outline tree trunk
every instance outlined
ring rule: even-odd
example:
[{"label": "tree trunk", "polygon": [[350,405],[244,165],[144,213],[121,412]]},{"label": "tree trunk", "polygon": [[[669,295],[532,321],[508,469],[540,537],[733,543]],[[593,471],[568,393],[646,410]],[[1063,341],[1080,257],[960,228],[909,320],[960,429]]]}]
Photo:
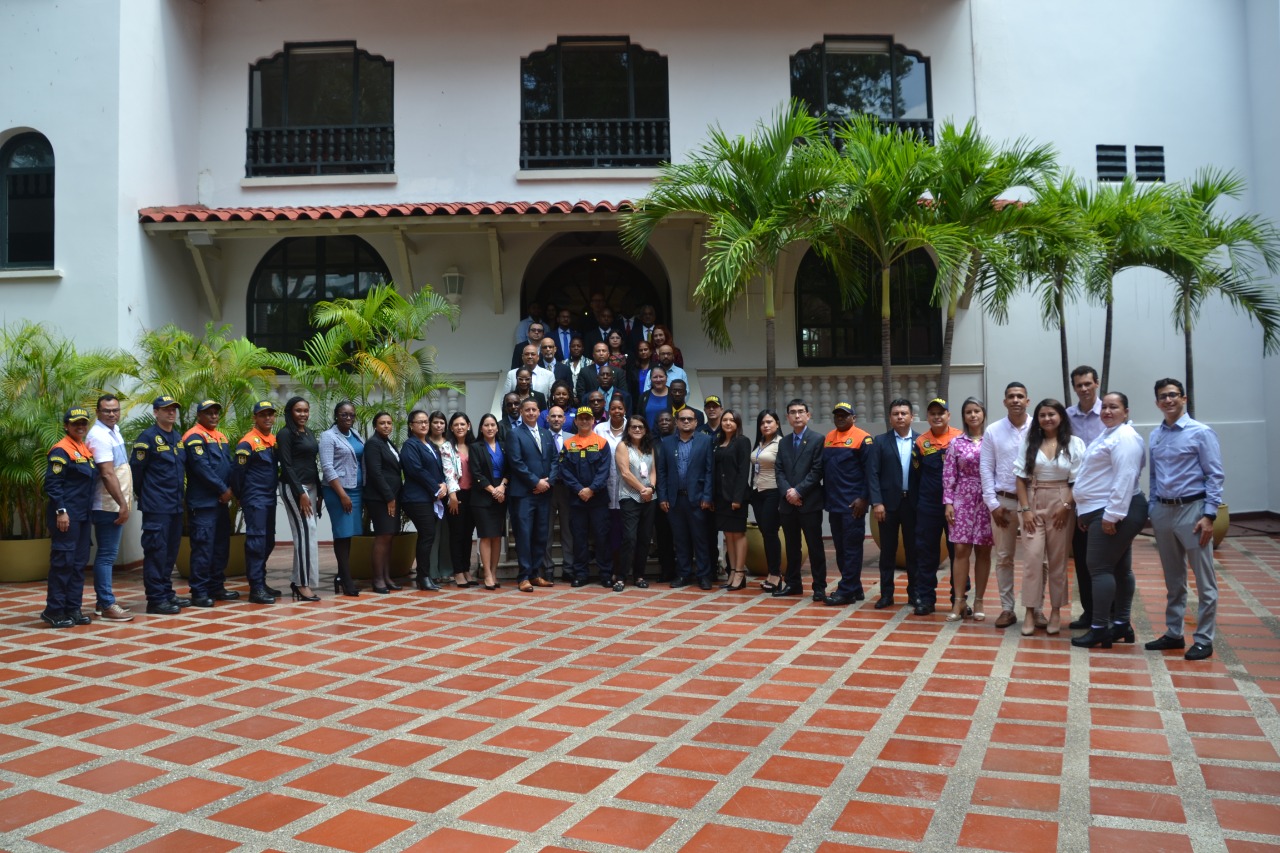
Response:
[{"label": "tree trunk", "polygon": [[1065,309],[1063,289],[1063,283],[1060,278],[1055,281],[1055,308],[1059,329],[1061,363],[1062,367],[1063,389],[1062,400],[1065,406],[1071,398],[1070,362],[1069,361],[1067,335],[1065,324]]},{"label": "tree trunk", "polygon": [[1183,323],[1185,361],[1185,385],[1187,397],[1187,414],[1194,418],[1194,384],[1192,338],[1192,320],[1189,300],[1184,303]]},{"label": "tree trunk", "polygon": [[891,383],[891,314],[890,291],[890,266],[882,266],[881,297],[882,301],[881,314],[881,328],[882,336],[881,345],[882,367],[882,398],[886,430],[892,427],[889,421],[890,404],[893,398]]},{"label": "tree trunk", "polygon": [[766,271],[764,278],[764,300],[766,359],[766,386],[765,390],[766,408],[777,412],[777,400],[778,394],[776,368],[775,304],[774,293],[775,278],[773,271]]},{"label": "tree trunk", "polygon": [[1106,304],[1101,385],[1100,393],[1104,394],[1109,390],[1110,368],[1112,341],[1113,315],[1113,301],[1109,295]]},{"label": "tree trunk", "polygon": [[948,399],[949,384],[951,369],[953,338],[954,338],[955,317],[959,298],[952,298],[949,302],[947,308],[947,317],[944,332],[941,367],[938,395],[944,399]]}]

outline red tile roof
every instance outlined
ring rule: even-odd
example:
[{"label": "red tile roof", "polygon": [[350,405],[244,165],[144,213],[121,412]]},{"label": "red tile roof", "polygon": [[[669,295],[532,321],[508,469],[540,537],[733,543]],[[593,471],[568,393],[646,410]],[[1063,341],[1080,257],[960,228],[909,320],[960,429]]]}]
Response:
[{"label": "red tile roof", "polygon": [[624,200],[617,202],[558,201],[517,202],[425,203],[370,205],[341,205],[317,207],[268,207],[212,208],[202,205],[187,205],[142,208],[139,212],[140,223],[228,222],[269,221],[308,221],[343,219],[448,216],[579,214],[614,213],[630,208],[631,202]]}]

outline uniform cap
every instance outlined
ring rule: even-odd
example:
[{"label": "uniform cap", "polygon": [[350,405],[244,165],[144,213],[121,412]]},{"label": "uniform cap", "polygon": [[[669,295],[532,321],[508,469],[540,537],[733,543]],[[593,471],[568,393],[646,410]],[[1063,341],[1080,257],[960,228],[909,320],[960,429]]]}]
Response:
[{"label": "uniform cap", "polygon": [[926,410],[936,405],[941,407],[944,410],[949,411],[949,407],[947,401],[942,398],[935,398],[930,400],[926,408]]},{"label": "uniform cap", "polygon": [[174,398],[168,395],[162,395],[157,397],[153,401],[153,409],[159,409],[171,407],[175,407],[181,405]]},{"label": "uniform cap", "polygon": [[584,415],[590,416],[594,418],[594,411],[588,406],[579,406],[576,411],[575,417],[580,417]]},{"label": "uniform cap", "polygon": [[723,406],[722,402],[720,397],[715,395],[708,395],[704,401],[704,405],[714,404],[719,406]]},{"label": "uniform cap", "polygon": [[833,414],[843,412],[851,415],[854,414],[854,409],[851,403],[842,401],[837,403],[833,408]]},{"label": "uniform cap", "polygon": [[64,417],[64,423],[82,422],[87,422],[91,419],[87,409],[80,407],[73,407],[66,411]]},{"label": "uniform cap", "polygon": [[252,412],[255,415],[259,413],[268,411],[275,412],[277,411],[277,407],[274,402],[267,400],[263,400],[254,404]]},{"label": "uniform cap", "polygon": [[209,399],[200,402],[197,407],[197,413],[202,412],[208,409],[213,408],[221,409],[222,407],[218,401]]}]

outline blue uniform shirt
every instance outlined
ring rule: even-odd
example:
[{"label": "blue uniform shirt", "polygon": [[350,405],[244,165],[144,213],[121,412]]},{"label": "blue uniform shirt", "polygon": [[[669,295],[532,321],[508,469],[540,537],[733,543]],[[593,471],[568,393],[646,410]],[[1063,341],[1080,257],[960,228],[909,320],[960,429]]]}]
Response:
[{"label": "blue uniform shirt", "polygon": [[1214,515],[1222,502],[1222,488],[1224,480],[1222,457],[1216,433],[1208,426],[1193,419],[1184,412],[1172,427],[1163,421],[1151,433],[1148,441],[1150,457],[1149,490],[1151,499],[1175,499],[1205,492],[1204,513]]},{"label": "blue uniform shirt", "polygon": [[197,423],[183,437],[188,482],[187,501],[190,509],[210,509],[222,505],[219,498],[230,486],[231,461],[228,438],[218,430],[209,431]]},{"label": "blue uniform shirt", "polygon": [[87,447],[66,435],[48,451],[44,483],[44,491],[48,499],[48,515],[51,526],[57,509],[66,509],[72,519],[85,521],[89,520],[98,473],[91,452]]},{"label": "blue uniform shirt", "polygon": [[139,435],[134,444],[130,462],[139,509],[145,513],[180,514],[183,510],[186,472],[184,444],[176,431],[163,431],[158,424],[154,424]]},{"label": "blue uniform shirt", "polygon": [[275,457],[275,435],[264,434],[252,429],[238,442],[235,453],[236,458],[231,475],[231,488],[243,506],[259,508],[274,506],[279,482]]}]

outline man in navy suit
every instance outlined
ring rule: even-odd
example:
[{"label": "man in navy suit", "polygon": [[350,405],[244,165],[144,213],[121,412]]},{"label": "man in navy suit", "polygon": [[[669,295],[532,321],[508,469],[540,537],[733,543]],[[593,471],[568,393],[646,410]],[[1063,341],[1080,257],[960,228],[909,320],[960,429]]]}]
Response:
[{"label": "man in navy suit", "polygon": [[[909,494],[911,449],[918,435],[912,428],[913,410],[910,400],[899,398],[891,401],[889,421],[893,429],[875,438],[868,460],[868,472],[872,509],[880,531],[880,596],[874,607],[880,609],[894,605],[894,575],[900,530],[908,569],[915,565],[915,495]],[[914,606],[914,593],[908,572],[908,589],[909,605]]]},{"label": "man in navy suit", "polygon": [[787,419],[793,430],[792,436],[782,436],[775,471],[780,500],[779,509],[785,540],[787,567],[783,583],[772,593],[773,597],[798,596],[803,594],[801,574],[801,535],[806,542],[813,581],[813,601],[825,602],[826,580],[826,561],[822,533],[824,494],[822,486],[824,437],[807,429],[810,413],[807,403],[798,397],[787,404]]},{"label": "man in navy suit", "polygon": [[705,434],[697,431],[697,421],[691,411],[686,410],[676,417],[677,432],[662,440],[658,485],[659,491],[659,507],[669,520],[675,547],[676,575],[670,586],[674,589],[688,586],[694,573],[701,590],[711,590],[712,582],[707,527],[711,522],[712,494],[712,439]]},{"label": "man in navy suit", "polygon": [[552,582],[541,577],[539,573],[545,554],[551,501],[551,485],[558,477],[559,459],[556,443],[550,431],[538,425],[539,406],[531,397],[520,404],[521,424],[512,429],[504,444],[509,477],[508,496],[512,502],[511,512],[519,563],[519,590],[530,593],[535,586],[552,587]]}]

